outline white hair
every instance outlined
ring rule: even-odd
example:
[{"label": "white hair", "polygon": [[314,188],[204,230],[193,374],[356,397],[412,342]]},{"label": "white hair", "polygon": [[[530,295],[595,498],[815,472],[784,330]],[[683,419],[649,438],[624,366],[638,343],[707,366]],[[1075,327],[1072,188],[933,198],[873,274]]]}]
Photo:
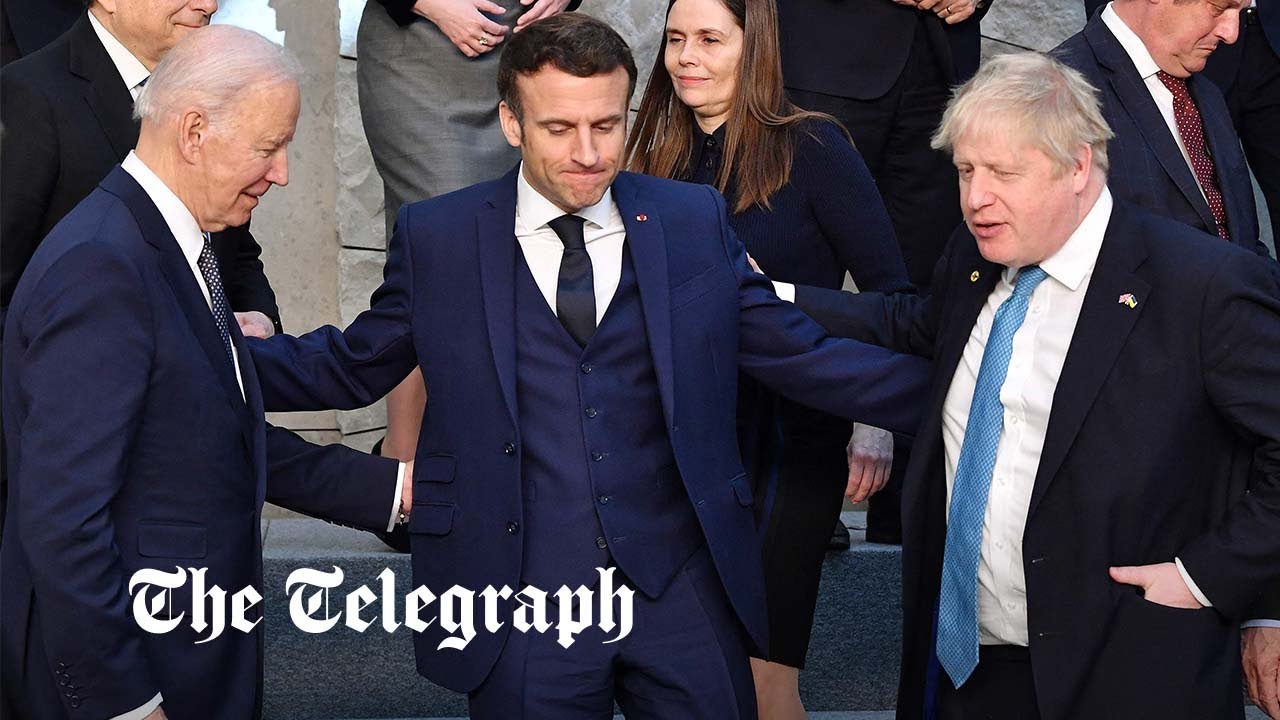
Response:
[{"label": "white hair", "polygon": [[1105,174],[1108,168],[1107,143],[1113,134],[1102,114],[1096,90],[1082,74],[1044,53],[1019,52],[999,55],[988,60],[970,80],[956,90],[932,139],[932,148],[951,151],[957,139],[972,128],[994,122],[1003,122],[1023,133],[1029,142],[1040,149],[1063,170],[1071,169],[1082,144],[1092,148],[1092,165]]},{"label": "white hair", "polygon": [[158,122],[196,106],[207,113],[211,127],[234,124],[236,105],[251,87],[299,82],[300,65],[284,48],[249,30],[228,25],[211,25],[193,31],[167,53],[153,71],[135,105],[134,118]]}]

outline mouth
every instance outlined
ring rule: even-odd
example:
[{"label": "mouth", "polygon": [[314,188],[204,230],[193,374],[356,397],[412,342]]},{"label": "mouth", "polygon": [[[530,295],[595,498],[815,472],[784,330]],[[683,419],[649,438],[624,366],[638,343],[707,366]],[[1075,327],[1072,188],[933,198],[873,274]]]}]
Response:
[{"label": "mouth", "polygon": [[971,230],[977,239],[990,239],[1000,234],[1006,223],[996,222],[988,222],[970,221]]},{"label": "mouth", "polygon": [[709,78],[693,76],[677,76],[677,80],[684,86],[695,86],[706,82]]}]

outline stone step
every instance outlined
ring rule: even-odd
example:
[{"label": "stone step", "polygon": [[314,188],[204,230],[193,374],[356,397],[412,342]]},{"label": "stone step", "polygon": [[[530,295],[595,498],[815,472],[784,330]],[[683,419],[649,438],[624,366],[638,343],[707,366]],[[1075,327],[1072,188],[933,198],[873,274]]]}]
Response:
[{"label": "stone step", "polygon": [[[385,567],[395,571],[398,598],[410,591],[409,557],[390,552],[373,536],[310,519],[279,518],[264,521],[266,664],[264,715],[271,720],[401,717],[416,718],[445,718],[466,716],[465,697],[434,685],[415,673],[410,633],[403,627],[388,635],[376,622],[361,634],[341,624],[326,633],[307,634],[291,623],[284,581],[294,569],[309,568],[328,572],[338,565],[345,575],[342,587],[331,593],[331,605],[336,613],[346,593],[363,584],[378,592],[377,576]],[[827,555],[806,672],[801,674],[801,691],[807,708],[813,711],[879,711],[894,706],[900,638],[899,549],[863,542],[864,513],[846,513],[847,522],[854,527],[851,551]],[[836,715],[831,718],[870,720],[879,716]],[[365,612],[365,620],[373,617],[377,606]]]}]

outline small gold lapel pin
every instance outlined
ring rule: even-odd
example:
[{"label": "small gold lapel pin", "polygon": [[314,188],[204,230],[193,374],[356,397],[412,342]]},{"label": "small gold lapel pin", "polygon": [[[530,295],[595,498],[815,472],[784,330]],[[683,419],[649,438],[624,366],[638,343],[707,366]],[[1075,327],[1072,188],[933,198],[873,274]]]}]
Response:
[{"label": "small gold lapel pin", "polygon": [[1118,298],[1118,303],[1126,306],[1131,309],[1136,308],[1138,301],[1134,294],[1130,293],[1125,293]]},{"label": "small gold lapel pin", "polygon": [[976,283],[980,276],[979,272],[975,270],[971,274],[969,279],[971,283]]},{"label": "small gold lapel pin", "polygon": [[636,220],[640,222],[646,222],[648,218],[646,214],[639,214],[637,215],[636,216]]}]

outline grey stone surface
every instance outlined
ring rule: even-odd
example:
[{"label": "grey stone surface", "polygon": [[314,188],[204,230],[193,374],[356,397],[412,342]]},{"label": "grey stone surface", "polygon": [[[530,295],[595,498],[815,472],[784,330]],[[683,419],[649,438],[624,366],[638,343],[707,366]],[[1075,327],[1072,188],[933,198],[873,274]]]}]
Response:
[{"label": "grey stone surface", "polygon": [[983,36],[1028,49],[1047,51],[1081,29],[1085,23],[1083,3],[1078,0],[997,0],[983,19],[981,27]]},{"label": "grey stone surface", "polygon": [[[352,322],[358,314],[369,307],[370,296],[381,282],[386,253],[376,250],[342,248],[339,254],[339,268],[340,288],[339,299],[340,311],[338,321],[339,326],[344,327]],[[385,427],[385,401],[380,400],[373,405],[359,410],[338,412],[338,428],[346,435]],[[381,226],[381,216],[379,212],[379,229]]]},{"label": "grey stone surface", "polygon": [[386,249],[383,209],[383,185],[374,165],[360,116],[356,78],[356,61],[344,57],[337,60],[336,112],[334,122],[337,175],[336,202],[339,242],[345,248]]},{"label": "grey stone surface", "polygon": [[665,22],[666,0],[630,0],[626,2],[585,2],[580,10],[585,14],[591,15],[607,22],[624,38],[631,47],[638,71],[638,80],[632,106],[637,107],[661,44],[662,32]]}]

